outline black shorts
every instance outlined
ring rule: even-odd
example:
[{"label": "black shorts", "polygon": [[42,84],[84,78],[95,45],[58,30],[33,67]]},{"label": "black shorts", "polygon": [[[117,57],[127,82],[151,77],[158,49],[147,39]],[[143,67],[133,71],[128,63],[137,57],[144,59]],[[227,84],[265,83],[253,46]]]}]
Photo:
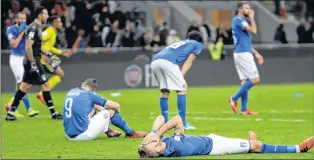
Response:
[{"label": "black shorts", "polygon": [[41,85],[47,82],[47,78],[45,74],[45,71],[42,64],[41,65],[40,58],[38,57],[34,57],[37,65],[38,67],[39,73],[35,72],[31,72],[31,65],[30,61],[28,61],[26,57],[24,60],[24,69],[23,82],[26,83],[33,85]]}]

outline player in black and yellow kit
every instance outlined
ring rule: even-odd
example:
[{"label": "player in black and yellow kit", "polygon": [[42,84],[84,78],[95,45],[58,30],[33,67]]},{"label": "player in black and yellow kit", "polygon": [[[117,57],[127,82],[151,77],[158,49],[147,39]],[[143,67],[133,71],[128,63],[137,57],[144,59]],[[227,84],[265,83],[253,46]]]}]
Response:
[{"label": "player in black and yellow kit", "polygon": [[[50,16],[50,22],[51,26],[50,26],[43,32],[42,37],[43,45],[43,49],[54,54],[59,55],[64,55],[62,56],[70,57],[72,53],[70,50],[65,50],[63,51],[54,47],[56,42],[57,36],[57,31],[62,29],[62,23],[61,18],[56,16],[52,16],[51,18]],[[41,59],[41,63],[45,69],[46,73],[52,74],[52,75],[48,81],[48,83],[51,89],[52,89],[58,84],[59,84],[64,76],[64,72],[62,68],[60,66],[61,61],[60,60],[56,63],[52,62],[54,61],[49,61],[46,57],[42,57]],[[46,103],[43,96],[42,91],[36,94],[37,98],[44,104],[46,104]]]}]

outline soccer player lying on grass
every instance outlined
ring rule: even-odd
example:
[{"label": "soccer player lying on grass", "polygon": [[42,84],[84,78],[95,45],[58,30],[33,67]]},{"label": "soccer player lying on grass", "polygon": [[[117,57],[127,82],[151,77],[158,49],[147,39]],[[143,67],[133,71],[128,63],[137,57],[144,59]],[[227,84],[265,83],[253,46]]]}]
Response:
[{"label": "soccer player lying on grass", "polygon": [[[102,133],[106,133],[110,137],[117,137],[121,135],[119,132],[111,130],[108,128],[111,120],[111,123],[124,131],[127,137],[134,138],[141,138],[146,136],[146,132],[137,132],[130,128],[126,121],[122,117],[119,113],[120,111],[120,106],[118,103],[105,99],[99,95],[95,93],[97,83],[95,79],[88,79],[83,82],[82,86],[70,90],[66,95],[63,107],[63,112],[65,116],[63,118],[63,124],[65,133],[69,140],[90,140],[94,139]],[[96,113],[95,109],[101,112]]]},{"label": "soccer player lying on grass", "polygon": [[[266,144],[256,140],[256,136],[254,132],[250,131],[248,140],[242,139],[222,137],[222,136],[211,134],[207,136],[198,136],[184,135],[184,127],[180,116],[176,116],[169,121],[165,125],[163,116],[158,116],[155,121],[151,133],[147,135],[141,144],[138,153],[141,158],[171,157],[191,156],[196,155],[223,155],[227,154],[248,153],[294,153],[305,152],[312,148],[314,143],[314,137],[311,137],[306,140],[298,145],[272,145]],[[161,138],[165,133],[174,128],[174,135],[166,137],[162,139]]]}]

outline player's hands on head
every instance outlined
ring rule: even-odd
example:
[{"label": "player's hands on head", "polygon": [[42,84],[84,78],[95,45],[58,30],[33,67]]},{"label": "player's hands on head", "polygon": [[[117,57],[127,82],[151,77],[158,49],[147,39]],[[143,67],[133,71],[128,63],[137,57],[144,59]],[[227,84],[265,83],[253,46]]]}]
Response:
[{"label": "player's hands on head", "polygon": [[159,143],[160,141],[160,138],[158,134],[154,133],[148,133],[150,134],[146,135],[142,143],[142,145],[144,145],[154,142],[156,142],[156,147]]}]

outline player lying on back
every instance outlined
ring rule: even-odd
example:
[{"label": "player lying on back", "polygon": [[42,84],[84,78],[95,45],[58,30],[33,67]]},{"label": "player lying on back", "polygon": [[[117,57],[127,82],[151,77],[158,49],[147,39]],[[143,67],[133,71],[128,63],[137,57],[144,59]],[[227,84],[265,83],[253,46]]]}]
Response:
[{"label": "player lying on back", "polygon": [[[257,30],[256,23],[254,17],[254,11],[250,9],[249,2],[243,1],[238,3],[238,13],[232,20],[232,29],[234,41],[234,51],[233,51],[235,66],[241,81],[241,86],[239,90],[234,95],[229,98],[229,103],[232,109],[236,113],[238,113],[237,108],[237,100],[241,97],[241,114],[248,115],[253,115],[258,113],[252,111],[247,108],[248,98],[248,92],[252,87],[260,82],[260,78],[257,67],[254,60],[253,53],[257,59],[259,64],[261,65],[265,62],[263,58],[252,46],[251,33],[256,34]],[[247,22],[246,17],[249,17],[250,24]]]},{"label": "player lying on back", "polygon": [[[146,136],[146,132],[138,132],[131,129],[127,123],[120,114],[120,105],[117,103],[110,100],[105,99],[99,95],[95,93],[97,83],[95,79],[88,79],[83,82],[81,87],[75,88],[70,90],[66,95],[63,107],[63,111],[64,115],[63,120],[63,124],[65,133],[69,140],[90,140],[94,139],[102,133],[106,133],[109,137],[111,136],[116,137],[121,135],[114,131],[109,130],[109,125],[111,121],[111,123],[124,131],[127,137],[134,138],[141,138]],[[107,131],[114,132],[113,135]],[[96,110],[100,111],[97,113],[94,111]]]},{"label": "player lying on back", "polygon": [[[179,114],[183,120],[183,122],[185,129],[194,129],[196,128],[186,122],[186,104],[187,84],[184,77],[191,67],[194,60],[201,52],[204,46],[200,43],[202,38],[199,32],[195,31],[188,32],[188,39],[175,43],[165,48],[154,56],[151,64],[151,68],[159,84],[160,89],[161,93],[160,100],[160,104],[161,112],[167,122],[168,118],[168,98],[171,91],[177,91],[177,105]],[[183,63],[181,71],[178,64]]]},{"label": "player lying on back", "polygon": [[[295,153],[306,152],[313,147],[314,141],[314,136],[309,138],[303,142],[298,145],[272,145],[266,144],[256,140],[256,136],[254,132],[250,131],[248,140],[242,139],[222,137],[222,136],[211,134],[207,136],[198,136],[184,135],[184,129],[183,125],[182,120],[180,116],[176,116],[164,125],[164,119],[162,116],[158,116],[155,121],[151,133],[147,135],[141,144],[139,148],[138,153],[141,158],[171,157],[195,156],[196,155],[221,155],[243,153]],[[174,128],[174,136],[170,136],[160,139],[165,133]]]}]

